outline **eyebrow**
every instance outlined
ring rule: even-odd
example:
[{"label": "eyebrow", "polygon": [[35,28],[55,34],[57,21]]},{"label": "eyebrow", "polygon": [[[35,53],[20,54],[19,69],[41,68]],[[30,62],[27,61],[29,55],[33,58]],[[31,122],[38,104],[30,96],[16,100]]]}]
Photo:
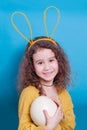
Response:
[{"label": "eyebrow", "polygon": [[[38,59],[34,62],[36,63],[42,61],[44,59]],[[47,59],[52,59],[56,57],[54,56],[53,56]]]}]

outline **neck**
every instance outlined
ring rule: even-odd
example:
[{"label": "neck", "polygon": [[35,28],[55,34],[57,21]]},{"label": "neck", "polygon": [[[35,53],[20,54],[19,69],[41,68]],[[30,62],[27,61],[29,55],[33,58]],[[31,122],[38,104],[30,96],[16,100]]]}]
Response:
[{"label": "neck", "polygon": [[55,86],[53,85],[55,84],[48,85],[41,83],[42,86],[51,87]]}]

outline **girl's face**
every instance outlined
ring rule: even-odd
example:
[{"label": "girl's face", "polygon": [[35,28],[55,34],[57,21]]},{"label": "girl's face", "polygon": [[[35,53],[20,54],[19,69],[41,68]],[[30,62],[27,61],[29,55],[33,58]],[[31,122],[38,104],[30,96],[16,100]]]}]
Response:
[{"label": "girl's face", "polygon": [[47,49],[42,48],[38,49],[38,51],[34,54],[33,55],[33,62],[36,74],[40,77],[40,83],[49,85],[53,84],[53,81],[58,72],[59,68],[58,67],[58,62],[56,58],[55,59],[55,54],[54,53],[51,49]]}]

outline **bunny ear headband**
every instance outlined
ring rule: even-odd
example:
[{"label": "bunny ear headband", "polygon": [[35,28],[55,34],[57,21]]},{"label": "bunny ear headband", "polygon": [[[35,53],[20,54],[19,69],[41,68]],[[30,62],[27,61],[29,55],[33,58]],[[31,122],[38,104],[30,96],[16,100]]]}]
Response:
[{"label": "bunny ear headband", "polygon": [[[41,38],[33,41],[32,36],[32,28],[30,22],[30,21],[26,15],[22,12],[18,11],[13,12],[11,16],[11,22],[14,28],[21,36],[22,37],[28,42],[30,43],[30,47],[39,41],[44,40],[49,41],[54,44],[56,44],[56,42],[55,41],[51,39],[55,32],[58,26],[60,18],[60,12],[57,7],[53,6],[51,6],[47,7],[44,11],[44,26],[46,33],[47,38]],[[15,15],[18,14],[22,15],[25,19],[27,23],[30,30],[30,40],[21,32],[15,24],[13,18],[14,18],[14,14]],[[46,14],[49,8],[50,9],[51,8],[54,8],[57,12],[58,17],[57,18],[56,23],[50,36],[49,37],[48,30],[46,24]]]}]

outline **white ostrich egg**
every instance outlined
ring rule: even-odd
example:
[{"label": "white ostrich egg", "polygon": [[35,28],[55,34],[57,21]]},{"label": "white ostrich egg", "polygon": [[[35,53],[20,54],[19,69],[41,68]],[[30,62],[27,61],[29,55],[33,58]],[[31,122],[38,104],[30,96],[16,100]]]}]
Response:
[{"label": "white ostrich egg", "polygon": [[32,119],[35,124],[39,126],[40,125],[45,125],[46,123],[45,114],[44,116],[43,110],[46,110],[48,112],[49,116],[53,116],[57,109],[57,106],[49,97],[45,96],[39,96],[39,97],[35,99],[31,105],[30,112],[31,119]]}]

